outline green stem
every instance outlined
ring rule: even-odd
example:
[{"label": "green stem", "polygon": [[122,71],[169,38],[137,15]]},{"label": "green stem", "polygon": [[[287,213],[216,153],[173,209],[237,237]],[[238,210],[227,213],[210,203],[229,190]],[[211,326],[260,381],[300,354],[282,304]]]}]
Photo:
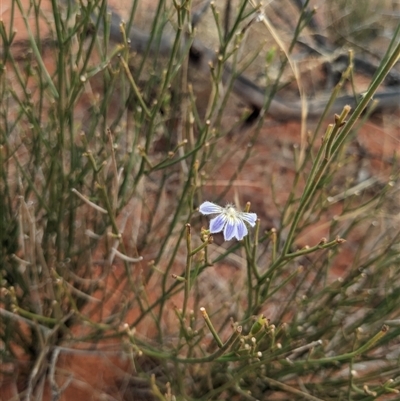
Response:
[{"label": "green stem", "polygon": [[190,279],[191,281],[191,272],[192,258],[191,253],[192,255],[191,240],[191,228],[190,224],[186,224],[186,236],[187,256],[186,261],[185,282],[184,297],[182,313],[182,317],[184,318],[186,314],[187,307],[191,284]]}]

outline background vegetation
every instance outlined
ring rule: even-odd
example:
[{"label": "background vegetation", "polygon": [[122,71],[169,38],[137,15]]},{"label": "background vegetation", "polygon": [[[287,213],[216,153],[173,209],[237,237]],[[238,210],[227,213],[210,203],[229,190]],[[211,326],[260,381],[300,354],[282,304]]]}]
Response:
[{"label": "background vegetation", "polygon": [[[280,399],[301,400],[353,400],[398,399],[400,390],[399,359],[400,246],[398,161],[395,147],[377,159],[379,175],[362,164],[372,156],[360,151],[357,136],[373,110],[366,108],[400,56],[399,24],[394,2],[378,9],[379,2],[334,2],[324,15],[327,27],[323,42],[314,41],[320,25],[307,1],[289,3],[297,15],[293,26],[280,24],[286,17],[277,7],[263,9],[245,0],[229,6],[211,3],[206,22],[216,30],[213,57],[207,80],[193,50],[201,49],[193,23],[201,33],[201,13],[189,1],[159,2],[145,38],[138,42],[129,34],[139,2],[134,1],[125,23],[119,26],[107,11],[107,1],[98,0],[78,4],[52,2],[52,17],[45,20],[50,34],[45,39],[38,28],[43,16],[38,1],[27,6],[18,0],[10,2],[11,15],[21,15],[29,35],[26,43],[13,42],[13,18],[0,24],[2,42],[0,124],[0,350],[2,387],[12,389],[6,399],[71,399],[74,388],[86,393],[85,399],[232,400]],[[298,146],[281,150],[291,174],[286,176],[263,174],[276,156],[261,147],[264,119],[282,97],[292,100],[293,88],[304,98],[311,96],[308,73],[299,67],[308,63],[323,65],[332,87],[316,87],[316,91],[328,90],[330,98],[319,120],[310,121],[299,115]],[[209,236],[207,220],[195,209],[206,199],[223,205],[233,201],[239,209],[249,208],[260,216],[256,227],[242,242],[224,242],[221,235]],[[266,85],[261,106],[237,109],[234,80],[247,69],[260,85]],[[355,56],[369,54],[370,59],[381,61],[361,97],[357,96]],[[84,384],[75,371],[90,358],[96,361],[90,374],[114,370],[113,382]],[[346,85],[358,100],[354,109],[344,108],[336,115],[329,109]],[[339,74],[329,68],[336,65],[328,52],[355,42],[355,53],[342,52],[346,64]],[[379,52],[367,47],[366,38],[380,39]],[[268,199],[247,187],[270,188]],[[267,43],[251,41],[264,32]]]}]

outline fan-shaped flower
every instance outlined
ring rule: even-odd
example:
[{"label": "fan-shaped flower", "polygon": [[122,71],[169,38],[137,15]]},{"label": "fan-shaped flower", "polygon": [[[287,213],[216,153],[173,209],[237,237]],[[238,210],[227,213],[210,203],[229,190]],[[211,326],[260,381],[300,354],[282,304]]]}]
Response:
[{"label": "fan-shaped flower", "polygon": [[257,214],[237,211],[233,204],[229,204],[225,207],[222,207],[211,202],[206,201],[200,205],[199,210],[203,215],[217,214],[218,215],[210,220],[210,233],[217,233],[223,231],[224,239],[227,241],[236,238],[237,240],[241,240],[248,234],[248,230],[246,226],[246,223],[253,227],[255,226],[257,218]]}]

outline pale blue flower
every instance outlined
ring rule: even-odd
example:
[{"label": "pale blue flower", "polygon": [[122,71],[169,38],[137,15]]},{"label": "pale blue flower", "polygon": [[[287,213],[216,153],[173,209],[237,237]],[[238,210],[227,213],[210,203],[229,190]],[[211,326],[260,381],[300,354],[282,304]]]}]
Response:
[{"label": "pale blue flower", "polygon": [[215,214],[218,215],[210,220],[210,233],[217,233],[223,231],[224,239],[227,241],[236,238],[237,240],[241,240],[249,233],[245,223],[247,223],[254,228],[258,216],[254,213],[250,213],[237,211],[233,205],[229,203],[226,207],[222,207],[211,202],[206,201],[200,205],[199,210],[203,215]]}]

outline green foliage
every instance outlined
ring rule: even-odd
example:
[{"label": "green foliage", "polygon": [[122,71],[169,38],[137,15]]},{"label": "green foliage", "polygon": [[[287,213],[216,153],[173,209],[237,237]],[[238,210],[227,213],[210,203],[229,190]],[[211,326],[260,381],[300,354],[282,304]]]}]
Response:
[{"label": "green foliage", "polygon": [[[130,31],[137,3],[133,5],[129,21],[121,25],[120,41],[110,41],[113,20],[107,12],[107,1],[93,1],[79,7],[68,3],[61,14],[56,1],[53,5],[55,47],[30,30],[27,11],[18,0],[11,5],[24,16],[29,35],[30,54],[21,60],[13,49],[13,34],[2,21],[0,26],[3,48],[0,76],[0,318],[0,353],[3,378],[22,359],[33,362],[23,373],[27,384],[22,391],[27,400],[37,393],[38,383],[47,375],[58,397],[69,387],[56,386],[58,354],[73,351],[87,344],[99,355],[109,340],[130,359],[139,376],[145,379],[147,396],[162,400],[266,399],[280,393],[291,400],[374,400],[400,391],[397,345],[399,333],[400,227],[391,214],[398,187],[399,164],[395,156],[390,160],[392,171],[365,187],[345,179],[353,157],[348,151],[369,102],[400,55],[400,45],[395,38],[372,82],[354,110],[347,108],[333,117],[320,141],[319,127],[325,126],[324,118],[298,149],[293,150],[294,179],[285,204],[279,202],[272,181],[259,184],[272,186],[271,208],[276,200],[275,227],[266,229],[265,212],[256,208],[263,203],[250,200],[247,207],[261,216],[255,228],[243,241],[217,245],[195,209],[211,194],[207,189],[228,156],[234,160],[237,169],[231,172],[218,196],[222,199],[232,188],[234,180],[251,159],[266,115],[290,60],[270,48],[266,57],[269,84],[254,128],[246,134],[246,147],[229,137],[242,121],[227,122],[234,81],[244,67],[239,61],[247,32],[260,22],[257,8],[242,0],[229,29],[224,33],[217,4],[210,6],[218,29],[218,56],[210,67],[211,83],[205,108],[191,86],[189,61],[194,35],[190,2],[160,2],[141,57],[130,51]],[[326,217],[336,203],[341,203],[339,214],[327,222],[328,237],[298,249],[298,239],[315,222]],[[303,9],[285,56],[290,56],[294,44],[313,14]],[[241,284],[217,272],[233,261],[239,264]],[[353,247],[345,269],[335,276],[338,258],[346,241]],[[162,51],[168,16],[174,28],[167,57]],[[353,73],[350,65],[331,97],[333,102],[341,86]],[[155,375],[141,363],[143,358],[157,366]],[[280,67],[275,75],[268,70],[270,63]],[[44,58],[53,60],[54,70],[49,69]],[[233,72],[227,77],[225,65],[230,64]]]}]

